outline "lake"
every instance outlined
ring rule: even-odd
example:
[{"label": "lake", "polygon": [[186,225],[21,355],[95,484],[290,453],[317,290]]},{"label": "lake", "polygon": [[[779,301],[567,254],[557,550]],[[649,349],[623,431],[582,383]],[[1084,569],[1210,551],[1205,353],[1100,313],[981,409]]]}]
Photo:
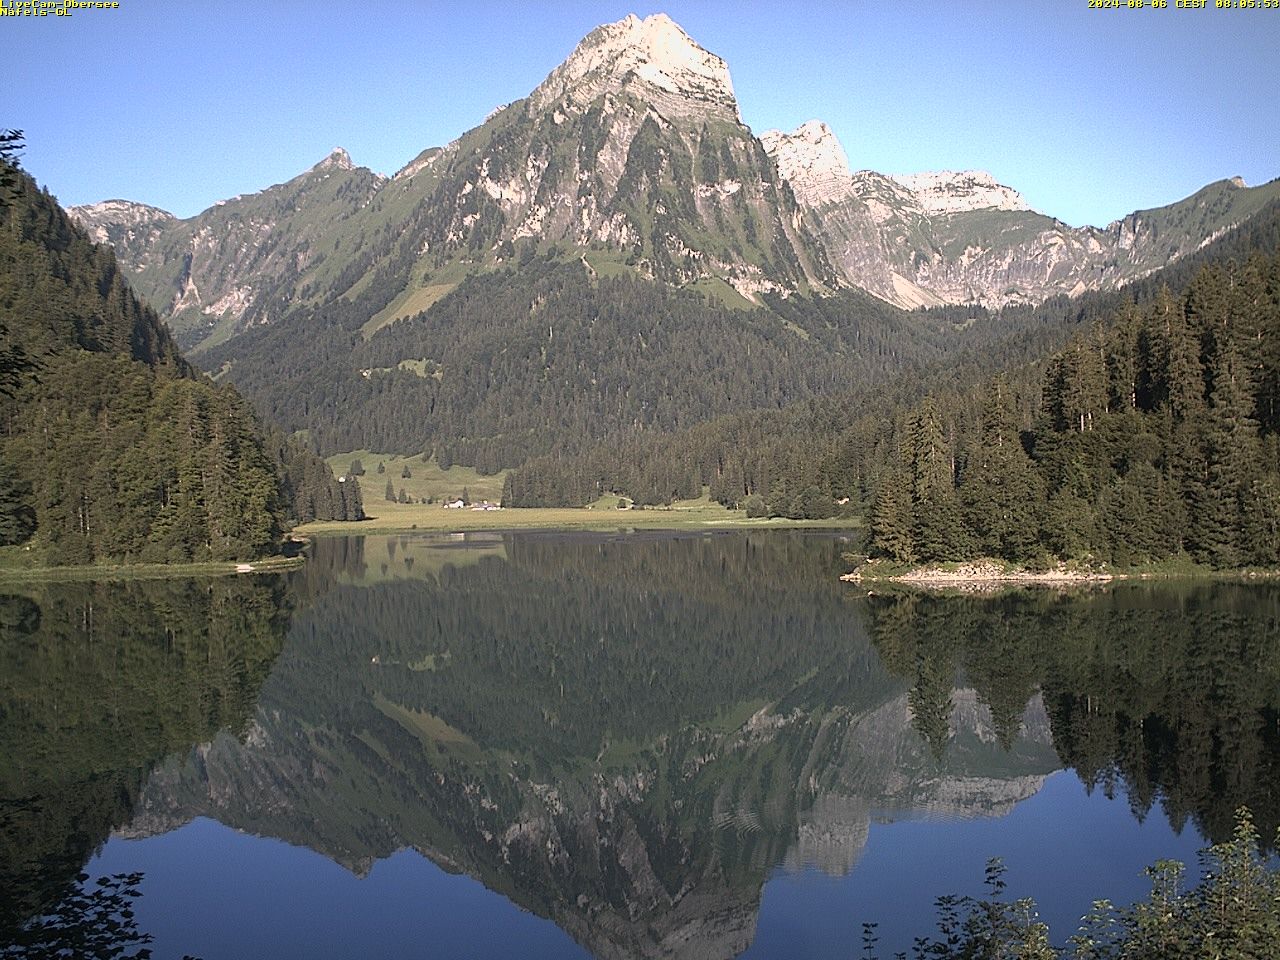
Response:
[{"label": "lake", "polygon": [[145,932],[157,958],[546,957],[828,958],[861,956],[862,923],[874,921],[879,956],[910,951],[913,937],[933,933],[936,897],[980,893],[987,858],[1002,858],[1011,895],[1034,897],[1060,944],[1098,897],[1127,903],[1149,892],[1144,867],[1165,856],[1195,863],[1197,849],[1230,836],[1236,807],[1249,805],[1264,839],[1280,824],[1280,586],[1217,582],[1137,584],[945,597],[838,582],[848,547],[836,533],[776,531],[695,534],[501,534],[373,536],[316,540],[303,570],[273,576],[0,587],[0,956],[20,955],[21,927],[46,914],[45,938],[119,946]]}]

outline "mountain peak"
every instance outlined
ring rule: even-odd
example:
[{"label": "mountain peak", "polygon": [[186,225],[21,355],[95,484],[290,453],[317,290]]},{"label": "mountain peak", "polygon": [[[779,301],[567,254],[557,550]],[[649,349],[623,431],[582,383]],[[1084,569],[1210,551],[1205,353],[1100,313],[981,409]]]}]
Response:
[{"label": "mountain peak", "polygon": [[919,201],[924,212],[929,215],[961,213],[987,209],[1010,211],[1031,211],[1031,207],[1017,191],[1000,183],[988,172],[977,170],[961,171],[942,171],[905,175],[890,175],[891,179],[913,192]]},{"label": "mountain peak", "polygon": [[343,147],[336,147],[322,160],[311,169],[321,171],[330,169],[347,170],[354,169],[354,164],[348,152]]},{"label": "mountain peak", "polygon": [[67,212],[91,237],[96,243],[111,244],[119,249],[139,238],[145,240],[152,237],[177,219],[173,214],[153,206],[128,200],[114,199],[91,204],[67,207]]},{"label": "mountain peak", "polygon": [[848,193],[851,185],[851,175],[846,154],[835,134],[825,122],[816,119],[808,121],[789,134],[774,130],[763,133],[759,139],[800,200],[814,206],[837,200]]},{"label": "mountain peak", "polygon": [[584,38],[569,57],[530,95],[531,107],[539,112],[565,100],[569,105],[584,108],[606,91],[637,88],[641,98],[675,115],[702,112],[738,119],[737,107],[726,63],[697,44],[668,16],[660,13],[641,19],[632,14],[617,22],[598,27]]}]

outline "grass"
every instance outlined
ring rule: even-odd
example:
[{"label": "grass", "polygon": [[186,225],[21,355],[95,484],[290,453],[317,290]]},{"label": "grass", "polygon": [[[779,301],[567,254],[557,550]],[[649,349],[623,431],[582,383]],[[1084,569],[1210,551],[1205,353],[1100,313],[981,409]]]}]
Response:
[{"label": "grass", "polygon": [[583,258],[599,278],[634,275],[637,273],[636,268],[626,263],[624,254],[611,251],[604,251],[592,250],[584,253]]},{"label": "grass", "polygon": [[0,583],[52,581],[156,579],[175,577],[220,576],[245,572],[260,573],[285,571],[303,565],[303,557],[271,557],[249,563],[251,570],[240,570],[241,563],[224,561],[191,563],[108,563],[74,566],[45,566],[37,555],[20,555],[21,547],[0,548]]},{"label": "grass", "polygon": [[725,280],[717,277],[702,278],[689,284],[687,288],[701,293],[709,299],[730,309],[739,310],[753,309],[757,306],[743,296]]},{"label": "grass", "polygon": [[[359,450],[326,458],[336,477],[346,475],[353,460],[360,459],[366,473],[358,479],[367,514],[380,515],[393,505],[385,500],[385,484],[390,479],[397,494],[403,488],[407,496],[416,500],[457,498],[466,490],[473,501],[486,500],[497,502],[501,500],[506,471],[491,475],[481,475],[472,468],[455,465],[443,471],[434,459],[424,462],[419,455],[393,454]],[[377,470],[379,462],[385,466],[385,472],[380,474]],[[406,466],[411,474],[408,478],[401,476]]]},{"label": "grass", "polygon": [[381,328],[397,321],[425,311],[442,299],[456,287],[457,283],[436,283],[407,291],[394,299],[388,306],[374,316],[361,327],[361,334],[367,340]]},{"label": "grass", "polygon": [[743,510],[730,510],[703,497],[696,500],[679,501],[666,508],[616,510],[617,496],[606,496],[597,502],[608,505],[585,508],[514,508],[485,512],[462,509],[446,509],[440,504],[394,504],[381,500],[366,499],[365,508],[370,518],[360,522],[319,521],[299,526],[295,532],[302,535],[329,535],[416,531],[437,532],[459,532],[489,530],[555,529],[566,530],[705,529],[724,527],[742,528],[843,527],[860,525],[858,520],[830,520],[748,519]]}]

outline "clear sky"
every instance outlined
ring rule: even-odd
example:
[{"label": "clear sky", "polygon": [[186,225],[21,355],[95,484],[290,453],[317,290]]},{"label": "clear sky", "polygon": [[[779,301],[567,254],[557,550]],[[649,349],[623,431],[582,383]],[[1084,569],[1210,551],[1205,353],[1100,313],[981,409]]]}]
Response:
[{"label": "clear sky", "polygon": [[744,121],[754,130],[792,129],[810,118],[826,119],[844,145],[852,166],[891,173],[980,168],[1022,192],[1033,206],[1073,224],[1104,224],[1135,209],[1170,203],[1219,178],[1241,175],[1252,185],[1280,176],[1280,8],[1218,9],[1177,9],[1175,0],[1158,9],[1089,9],[1089,0],[918,0],[757,2],[753,0],[553,0],[546,2],[260,0],[195,3],[170,0],[121,0],[118,11],[77,10],[70,17],[0,18],[0,51],[7,66],[0,96],[0,126],[26,130],[24,165],[66,205],[121,196],[190,216],[221,199],[287,180],[342,145],[358,164],[391,174],[427,146],[447,144],[498,105],[527,95],[594,26],[634,13],[668,12],[702,46],[727,59]]}]

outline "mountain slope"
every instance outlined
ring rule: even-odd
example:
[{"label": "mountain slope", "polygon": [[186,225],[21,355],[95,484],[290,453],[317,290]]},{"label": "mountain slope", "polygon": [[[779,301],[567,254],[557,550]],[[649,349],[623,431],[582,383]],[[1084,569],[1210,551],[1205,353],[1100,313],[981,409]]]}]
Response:
[{"label": "mountain slope", "polygon": [[[1199,394],[1207,410],[1215,356],[1210,347],[1228,328],[1248,366],[1238,383],[1255,408],[1246,417],[1237,451],[1262,478],[1274,473],[1273,464],[1254,451],[1259,426],[1266,442],[1273,444],[1277,429],[1277,297],[1265,277],[1273,276],[1280,243],[1280,201],[1274,201],[1254,217],[1212,243],[1120,291],[1097,291],[1075,298],[1058,297],[1035,308],[1007,308],[998,314],[971,307],[945,307],[910,316],[944,323],[954,343],[941,363],[916,365],[909,376],[850,385],[850,390],[776,411],[759,410],[723,417],[677,433],[638,437],[623,444],[603,444],[588,456],[543,458],[508,476],[508,498],[515,505],[535,506],[592,502],[604,491],[626,494],[641,503],[661,503],[688,486],[691,471],[722,502],[739,503],[756,493],[774,513],[808,517],[814,504],[834,511],[833,500],[849,498],[856,509],[869,510],[883,480],[901,470],[899,457],[924,398],[934,397],[954,470],[963,471],[962,451],[976,449],[987,395],[984,382],[996,375],[1004,377],[1017,404],[1013,414],[1020,429],[1030,428],[1038,414],[1047,365],[1074,338],[1099,355],[1105,345],[1105,389],[1099,389],[1093,367],[1090,391],[1116,419],[1112,436],[1092,443],[1112,446],[1106,458],[1094,447],[1100,478],[1089,496],[1109,491],[1112,470],[1126,471],[1132,460],[1157,456],[1163,469],[1186,458],[1161,451],[1152,387],[1166,376],[1160,350],[1170,334],[1155,321],[1158,310],[1181,316],[1184,299],[1168,292],[1198,290],[1216,299],[1215,314],[1201,314],[1194,327],[1204,336],[1188,391]],[[1138,370],[1145,386],[1141,400],[1151,446],[1122,455],[1125,432],[1141,421],[1124,396],[1133,393]],[[1274,511],[1262,488],[1241,503]],[[1259,528],[1251,537],[1258,549],[1277,541]],[[1209,462],[1198,451],[1193,458],[1203,473]],[[1214,316],[1212,336],[1203,317]],[[1104,339],[1098,331],[1119,328]]]},{"label": "mountain slope", "polygon": [[595,276],[587,265],[546,256],[468,279],[422,314],[381,329],[366,341],[360,332],[364,314],[338,303],[292,314],[276,324],[260,327],[203,354],[202,361],[227,373],[264,414],[288,430],[308,429],[311,442],[325,454],[360,448],[426,452],[490,472],[551,450],[581,450],[600,440],[675,428],[748,407],[771,407],[843,389],[851,379],[872,381],[919,360],[942,357],[950,324],[941,318],[915,318],[855,290],[819,300],[791,297],[786,319],[767,309],[733,310],[649,279]]},{"label": "mountain slope", "polygon": [[194,219],[180,220],[145,205],[114,201],[70,209],[70,214],[98,240],[111,242],[130,273],[131,284],[160,312],[181,344],[187,347],[222,340],[248,325],[276,320],[295,297],[299,277],[312,272],[338,249],[332,235],[367,203],[382,178],[354,165],[340,148],[300,176],[256,194],[219,203]]},{"label": "mountain slope", "polygon": [[628,272],[678,285],[705,284],[739,304],[767,293],[821,288],[837,282],[818,245],[799,223],[799,212],[762,147],[741,122],[726,66],[662,14],[598,27],[528,98],[499,109],[481,125],[445,147],[424,152],[388,181],[352,164],[342,151],[286,184],[227,201],[185,222],[117,201],[73,210],[83,223],[120,244],[141,289],[169,320],[185,346],[213,345],[255,324],[275,322],[292,306],[366,297],[373,325],[422,310],[465,275],[508,263],[529,247],[540,253],[557,244],[574,259],[584,255],[604,272]]},{"label": "mountain slope", "polygon": [[134,278],[206,369],[239,385],[263,413],[327,453],[360,448],[432,452],[489,470],[517,464],[532,455],[692,424],[748,407],[766,409],[898,378],[913,367],[980,348],[966,321],[984,314],[907,316],[891,308],[975,304],[1024,308],[1052,297],[1118,287],[1197,250],[1280,195],[1280,182],[1251,190],[1224,180],[1173,206],[1136,213],[1104,229],[1075,229],[1034,210],[1016,192],[977,170],[892,177],[871,171],[852,172],[835,135],[821,122],[757,138],[742,124],[727,67],[662,14],[600,26],[526,98],[504,106],[453,142],[426,150],[389,179],[357,167],[340,151],[287,184],[230,200],[184,222],[119,201],[77,211],[82,220],[118,244]]},{"label": "mountain slope", "polygon": [[[164,561],[257,557],[275,550],[286,517],[297,514],[282,485],[281,472],[301,477],[308,456],[287,444],[271,452],[249,407],[230,387],[215,387],[192,369],[154,313],[131,294],[108,247],[95,245],[30,178],[7,163],[4,171],[14,187],[0,207],[0,338],[15,345],[34,364],[0,389],[0,544],[11,545],[34,538],[37,554],[49,563],[86,563],[109,559]],[[332,478],[326,470],[289,489],[313,502],[331,503]]]},{"label": "mountain slope", "polygon": [[1280,195],[1280,179],[1253,189],[1236,180],[1219,181],[1170,206],[1135,212],[1103,228],[1074,228],[1031,209],[1021,196],[982,171],[947,172],[888,177],[870,171],[850,172],[844,150],[826,124],[812,120],[788,135],[772,130],[761,138],[805,210],[805,218],[845,281],[906,307],[975,302],[994,309],[1009,304],[1035,304],[1057,294],[1116,288],[1191,253],[1251,217]]}]

